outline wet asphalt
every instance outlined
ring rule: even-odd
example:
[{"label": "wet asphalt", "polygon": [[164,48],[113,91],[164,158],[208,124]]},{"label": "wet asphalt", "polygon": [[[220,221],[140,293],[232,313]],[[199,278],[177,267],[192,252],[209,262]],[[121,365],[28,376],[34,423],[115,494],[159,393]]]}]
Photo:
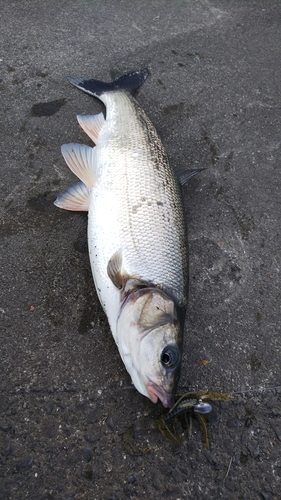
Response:
[{"label": "wet asphalt", "polygon": [[[250,499],[272,500],[281,498],[281,407],[280,190],[281,110],[280,91],[281,1],[176,0],[172,1],[35,1],[2,1],[1,74],[1,252],[0,499],[106,499]],[[133,442],[135,447],[151,446],[147,455],[132,456],[122,437],[129,424],[144,416],[156,420],[162,413],[161,405],[154,405],[135,390],[119,356],[94,289],[87,252],[87,214],[60,211],[52,204],[59,192],[75,181],[59,152],[63,142],[90,143],[75,119],[77,114],[99,113],[103,105],[69,85],[67,75],[82,75],[109,81],[113,76],[148,66],[151,75],[140,90],[137,99],[156,127],[174,166],[206,169],[183,189],[189,236],[190,266],[190,292],[180,390],[234,392],[231,402],[216,402],[208,424],[212,448],[204,450],[199,424],[194,419],[191,438],[178,448],[156,431],[138,431]]]}]

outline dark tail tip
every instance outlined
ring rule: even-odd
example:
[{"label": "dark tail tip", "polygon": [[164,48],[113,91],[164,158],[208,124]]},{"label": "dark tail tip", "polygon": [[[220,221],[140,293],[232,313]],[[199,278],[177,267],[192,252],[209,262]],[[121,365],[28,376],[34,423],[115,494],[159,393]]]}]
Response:
[{"label": "dark tail tip", "polygon": [[147,68],[141,70],[129,73],[122,76],[116,80],[112,83],[113,87],[114,87],[113,90],[119,90],[117,89],[124,90],[133,91],[138,89],[144,82],[147,78],[149,74],[149,72]]},{"label": "dark tail tip", "polygon": [[76,77],[68,77],[69,82],[78,88],[91,95],[99,96],[106,92],[121,90],[134,91],[138,89],[145,81],[149,74],[148,69],[146,68],[141,70],[129,73],[122,76],[116,80],[110,83],[103,82],[98,80],[91,79],[87,79]]}]

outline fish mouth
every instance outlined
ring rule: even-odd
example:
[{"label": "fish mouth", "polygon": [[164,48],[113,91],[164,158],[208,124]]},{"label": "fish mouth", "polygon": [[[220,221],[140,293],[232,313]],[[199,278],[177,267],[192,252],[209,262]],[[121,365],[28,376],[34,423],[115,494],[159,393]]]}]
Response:
[{"label": "fish mouth", "polygon": [[174,401],[175,397],[173,393],[167,393],[164,389],[164,388],[149,380],[149,381],[146,388],[148,393],[149,397],[153,403],[157,403],[158,399],[162,402],[162,405],[166,408],[172,408],[174,404]]}]

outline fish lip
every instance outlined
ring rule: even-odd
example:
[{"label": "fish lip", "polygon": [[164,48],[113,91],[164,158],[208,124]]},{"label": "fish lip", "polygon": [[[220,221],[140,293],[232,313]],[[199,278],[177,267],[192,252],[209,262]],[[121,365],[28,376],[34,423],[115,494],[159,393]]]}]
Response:
[{"label": "fish lip", "polygon": [[167,393],[164,389],[164,388],[158,385],[154,382],[150,380],[149,381],[146,388],[148,393],[149,397],[153,403],[157,403],[158,399],[158,397],[162,404],[165,408],[172,408],[174,404],[174,401],[175,397],[173,393]]}]

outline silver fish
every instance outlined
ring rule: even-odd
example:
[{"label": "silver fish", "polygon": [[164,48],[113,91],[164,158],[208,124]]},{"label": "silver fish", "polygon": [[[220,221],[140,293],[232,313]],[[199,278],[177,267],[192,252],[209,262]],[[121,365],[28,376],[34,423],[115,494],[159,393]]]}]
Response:
[{"label": "silver fish", "polygon": [[[62,145],[62,153],[69,167],[81,181],[68,189],[57,198],[54,205],[69,210],[88,210],[88,243],[91,267],[98,296],[109,322],[110,327],[122,359],[138,391],[156,403],[159,397],[164,407],[172,407],[180,373],[185,312],[187,301],[188,275],[188,261],[185,226],[180,186],[160,139],[154,127],[129,91],[138,88],[148,76],[147,69],[125,75],[111,83],[70,77],[70,82],[83,91],[100,99],[106,106],[106,120],[103,114],[78,116],[78,122],[95,144],[93,148],[77,144]],[[186,171],[179,180],[184,183],[198,171]]]}]

